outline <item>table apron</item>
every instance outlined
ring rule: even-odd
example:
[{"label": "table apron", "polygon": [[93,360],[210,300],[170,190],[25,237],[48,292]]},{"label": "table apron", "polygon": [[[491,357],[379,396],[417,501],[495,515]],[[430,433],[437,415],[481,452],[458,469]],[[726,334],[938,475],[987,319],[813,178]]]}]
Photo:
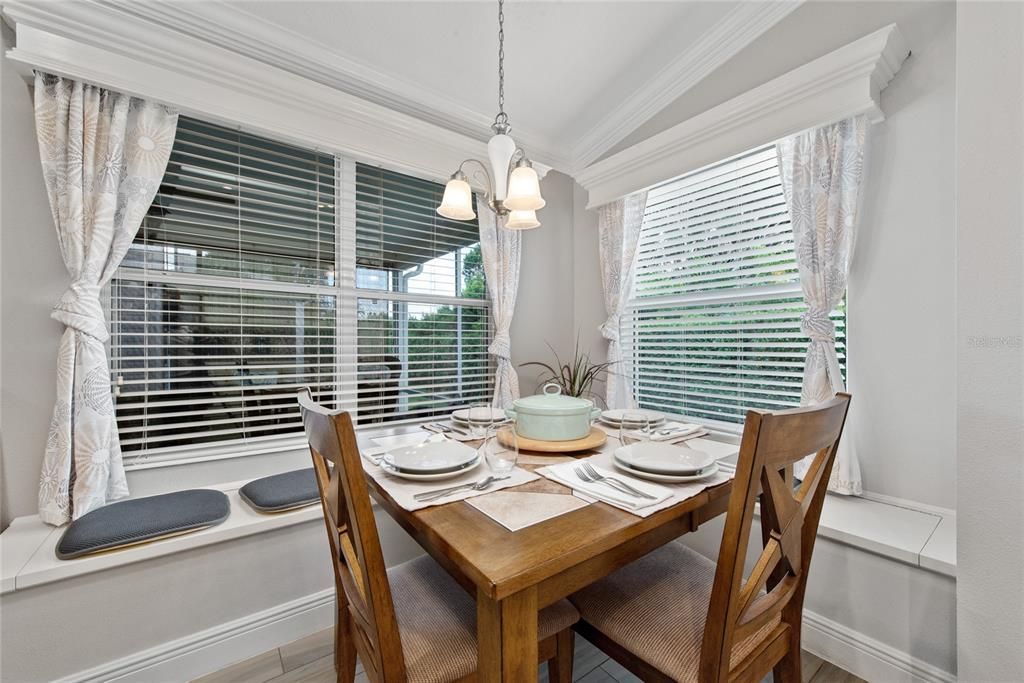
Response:
[{"label": "table apron", "polygon": [[696,511],[692,511],[665,523],[567,569],[543,581],[538,584],[538,607],[545,607],[575,592],[625,566],[654,550],[696,529]]}]

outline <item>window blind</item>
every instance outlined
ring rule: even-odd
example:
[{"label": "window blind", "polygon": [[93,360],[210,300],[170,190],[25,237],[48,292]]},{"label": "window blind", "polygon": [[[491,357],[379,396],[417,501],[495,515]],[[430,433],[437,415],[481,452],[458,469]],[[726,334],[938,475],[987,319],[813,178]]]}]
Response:
[{"label": "window blind", "polygon": [[111,361],[122,450],[131,459],[171,456],[206,457],[211,454],[295,446],[304,438],[295,396],[297,389],[309,386],[320,403],[350,410],[359,424],[418,420],[447,413],[455,407],[490,400],[494,373],[487,350],[491,333],[477,224],[450,221],[435,214],[444,186],[432,182],[182,116],[163,183],[110,289]]},{"label": "window blind", "polygon": [[271,441],[302,436],[295,390],[309,385],[319,401],[336,406],[338,397],[335,214],[335,157],[181,116],[167,171],[154,201],[111,286],[111,358],[119,433],[125,455],[138,457]]},{"label": "window blind", "polygon": [[[804,310],[788,212],[779,177],[774,145],[769,145],[699,170],[650,190],[638,249],[636,277],[630,305],[623,322],[624,354],[639,405],[708,422],[741,423],[748,408],[770,410],[799,405],[802,372],[808,340],[800,330],[800,317]],[[845,306],[833,313],[840,364],[845,369]]]},{"label": "window blind", "polygon": [[447,220],[436,213],[444,185],[364,164],[355,164],[357,330],[359,423],[416,420],[449,413],[454,407],[489,401],[493,388],[493,371],[487,349],[490,339],[490,322],[477,223]]}]

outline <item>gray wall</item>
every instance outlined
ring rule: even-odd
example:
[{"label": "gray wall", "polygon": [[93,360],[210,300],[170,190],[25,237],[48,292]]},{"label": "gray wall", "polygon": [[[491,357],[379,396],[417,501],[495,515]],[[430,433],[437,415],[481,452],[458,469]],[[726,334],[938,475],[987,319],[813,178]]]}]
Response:
[{"label": "gray wall", "polygon": [[957,19],[958,139],[957,183],[958,317],[957,343],[958,521],[958,647],[961,681],[1024,681],[1024,442],[1024,198],[1024,6],[1020,3],[966,3],[959,6]]},{"label": "gray wall", "polygon": [[551,171],[543,180],[541,189],[547,203],[538,215],[542,223],[542,227],[524,232],[520,278],[515,318],[511,330],[513,359],[519,374],[521,391],[524,395],[535,393],[544,371],[535,367],[518,367],[523,362],[538,361],[554,364],[551,346],[563,357],[571,351],[574,335],[572,314],[574,280],[573,227],[573,195],[575,183],[569,176]]},{"label": "gray wall", "polygon": [[[2,186],[0,190],[0,305],[3,322],[0,331],[0,429],[2,436],[2,527],[6,527],[12,517],[34,513],[42,454],[55,394],[54,364],[62,326],[48,316],[69,281],[59,255],[55,230],[44,188],[35,135],[31,93],[24,80],[16,73],[10,60],[0,60],[2,91],[0,135],[2,139]],[[12,46],[10,30],[3,26],[3,51]]]},{"label": "gray wall", "polygon": [[[956,508],[955,363],[954,109],[955,7],[952,3],[814,2],[806,3],[630,136],[622,145],[633,144],[886,25],[897,22],[914,52],[881,97],[887,120],[872,127],[863,213],[848,293],[849,388],[854,396],[845,439],[855,447],[861,460],[865,490],[948,508]],[[576,325],[587,331],[601,322],[600,293],[576,285]],[[577,201],[575,252],[596,254],[596,213],[582,211]],[[587,269],[577,269],[577,277],[588,277]]]}]

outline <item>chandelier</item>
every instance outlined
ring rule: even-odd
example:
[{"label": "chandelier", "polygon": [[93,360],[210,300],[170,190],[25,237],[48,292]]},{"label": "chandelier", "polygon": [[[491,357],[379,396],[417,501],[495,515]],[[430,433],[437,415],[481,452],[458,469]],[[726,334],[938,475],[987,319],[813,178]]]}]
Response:
[{"label": "chandelier", "polygon": [[521,230],[539,227],[536,211],[545,206],[545,201],[541,195],[538,176],[526,154],[509,135],[511,129],[508,116],[504,110],[504,27],[503,0],[498,1],[498,113],[491,128],[494,132],[487,145],[489,165],[475,158],[464,160],[448,181],[437,213],[444,217],[455,220],[472,220],[476,218],[473,206],[472,191],[463,168],[468,164],[475,164],[481,168],[487,184],[486,204],[498,217],[505,217],[504,228]]}]

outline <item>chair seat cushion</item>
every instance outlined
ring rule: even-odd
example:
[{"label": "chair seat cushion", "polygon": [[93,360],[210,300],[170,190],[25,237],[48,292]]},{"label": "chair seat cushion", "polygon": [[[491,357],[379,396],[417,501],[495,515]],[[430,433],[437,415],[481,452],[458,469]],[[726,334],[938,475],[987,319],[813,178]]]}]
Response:
[{"label": "chair seat cushion", "polygon": [[[704,629],[716,567],[715,563],[677,541],[663,547],[572,595],[570,599],[579,611],[582,620],[637,657],[676,681],[696,681]],[[776,619],[742,642],[733,645],[730,667],[736,666],[780,622]]]},{"label": "chair seat cushion", "polygon": [[[400,632],[409,683],[438,683],[455,680],[473,673],[477,667],[476,602],[430,556],[422,556],[389,570],[388,574]],[[571,626],[580,618],[577,610],[565,599],[539,611],[538,636],[541,641]]]},{"label": "chair seat cushion", "polygon": [[248,504],[259,512],[274,513],[287,511],[319,503],[319,492],[313,468],[307,468],[253,480],[239,489],[239,494]]},{"label": "chair seat cushion", "polygon": [[230,505],[227,496],[221,491],[206,489],[194,489],[112,503],[83,515],[68,526],[57,545],[56,554],[59,559],[66,560],[101,551],[111,550],[214,526],[224,521],[230,513]]}]

